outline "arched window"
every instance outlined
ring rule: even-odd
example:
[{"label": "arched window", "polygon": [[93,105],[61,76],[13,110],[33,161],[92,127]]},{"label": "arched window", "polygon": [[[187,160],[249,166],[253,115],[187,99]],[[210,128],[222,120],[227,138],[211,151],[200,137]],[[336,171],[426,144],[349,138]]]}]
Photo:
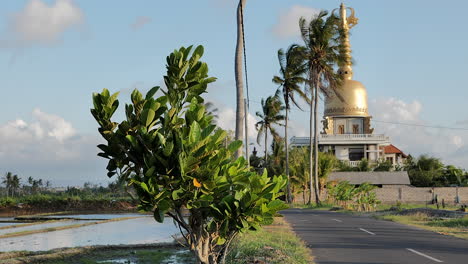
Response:
[{"label": "arched window", "polygon": [[353,124],[353,134],[360,134],[359,127],[359,125],[357,124]]},{"label": "arched window", "polygon": [[344,125],[339,125],[338,128],[338,134],[344,134],[345,132]]}]

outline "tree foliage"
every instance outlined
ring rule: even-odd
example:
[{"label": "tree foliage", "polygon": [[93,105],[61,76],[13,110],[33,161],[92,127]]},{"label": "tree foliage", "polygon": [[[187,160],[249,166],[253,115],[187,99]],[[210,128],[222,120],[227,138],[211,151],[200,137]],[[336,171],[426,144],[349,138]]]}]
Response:
[{"label": "tree foliage", "polygon": [[[155,220],[162,222],[166,214],[172,217],[181,230],[183,236],[200,263],[217,263],[224,254],[231,240],[240,232],[258,229],[260,225],[272,223],[273,218],[277,211],[285,208],[284,203],[277,199],[286,183],[285,177],[268,177],[266,173],[259,175],[249,170],[243,158],[234,159],[233,155],[243,143],[237,140],[225,146],[226,132],[213,124],[213,115],[207,112],[201,95],[206,92],[208,84],[214,82],[215,78],[208,76],[208,65],[200,61],[203,54],[203,47],[199,46],[192,51],[192,47],[177,49],[167,57],[167,74],[164,79],[166,91],[154,86],[144,97],[137,89],[131,95],[131,103],[125,106],[126,120],[119,123],[110,120],[119,106],[118,93],[112,94],[105,88],[101,93],[93,93],[94,108],[90,110],[99,125],[99,131],[107,143],[98,146],[101,151],[98,155],[109,160],[107,168],[109,178],[118,173],[130,184],[134,186],[140,202],[139,209],[146,211],[153,211]],[[184,215],[183,210],[188,210],[188,220]],[[159,90],[163,95],[154,97]]]}]

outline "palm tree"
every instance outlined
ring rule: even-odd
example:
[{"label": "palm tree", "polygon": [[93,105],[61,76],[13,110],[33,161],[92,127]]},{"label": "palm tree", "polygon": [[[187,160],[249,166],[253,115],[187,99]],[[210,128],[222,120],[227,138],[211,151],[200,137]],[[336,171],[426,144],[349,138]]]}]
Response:
[{"label": "palm tree", "polygon": [[19,179],[18,175],[14,175],[12,178],[11,183],[11,187],[13,192],[11,193],[16,194],[17,194],[18,190],[20,186],[20,177]]},{"label": "palm tree", "polygon": [[205,111],[209,114],[213,116],[213,120],[216,121],[217,121],[219,117],[218,115],[218,111],[219,109],[213,104],[215,103],[209,102],[208,101],[204,103],[205,109]]},{"label": "palm tree", "polygon": [[[243,129],[244,125],[243,122],[245,114],[244,111],[244,103],[243,86],[242,63],[242,57],[244,46],[243,10],[246,4],[246,0],[239,0],[239,4],[237,10],[237,40],[235,56],[235,70],[236,92],[236,117],[235,140],[243,140]],[[242,148],[239,148],[236,153],[236,157],[242,156]]]},{"label": "palm tree", "polygon": [[339,32],[337,26],[337,18],[332,15],[326,18],[328,12],[321,11],[318,16],[312,19],[308,24],[304,18],[300,19],[299,24],[302,38],[305,44],[303,51],[303,57],[307,65],[308,77],[308,84],[311,95],[310,96],[312,101],[310,115],[310,149],[312,150],[310,156],[310,177],[314,176],[314,182],[315,200],[317,204],[320,204],[319,194],[318,171],[318,111],[317,113],[319,91],[327,95],[331,91],[335,91],[343,78],[334,71],[334,65],[341,65],[345,58],[340,52],[341,47],[338,40]]},{"label": "palm tree", "polygon": [[282,125],[280,122],[284,120],[285,116],[280,113],[285,109],[280,99],[279,92],[278,90],[273,96],[269,96],[266,100],[262,99],[261,102],[262,108],[262,112],[256,112],[256,114],[261,120],[255,124],[255,126],[258,132],[257,139],[257,143],[260,144],[260,140],[263,135],[264,137],[265,156],[264,158],[265,163],[264,168],[267,164],[267,145],[268,131],[274,138],[278,138],[279,136],[276,130],[272,125]]},{"label": "palm tree", "polygon": [[308,189],[309,175],[309,160],[305,158],[309,155],[310,150],[305,147],[301,147],[297,148],[292,148],[290,158],[291,162],[290,166],[291,172],[291,181],[292,185],[297,187],[302,190],[304,205],[307,201],[307,197],[306,194]]},{"label": "palm tree", "polygon": [[337,161],[336,157],[332,154],[321,152],[319,152],[318,159],[319,163],[318,170],[319,171],[318,175],[320,186],[319,185],[319,190],[321,190],[326,186],[328,177],[335,167],[336,167]]},{"label": "palm tree", "polygon": [[7,172],[4,177],[2,181],[2,184],[5,184],[5,187],[7,191],[7,197],[9,197],[12,190],[12,186],[13,174],[11,172]]},{"label": "palm tree", "polygon": [[287,189],[287,202],[291,204],[291,191],[289,169],[289,161],[288,138],[287,130],[288,128],[288,113],[290,109],[290,100],[300,109],[301,109],[296,100],[295,93],[308,102],[309,102],[306,94],[301,89],[300,85],[305,82],[304,75],[306,72],[306,68],[303,63],[300,50],[300,46],[293,44],[288,49],[286,54],[282,48],[278,52],[278,58],[280,66],[280,76],[274,76],[272,82],[279,85],[281,90],[281,87],[286,109],[285,116],[285,144],[286,161],[285,172],[288,180]]}]

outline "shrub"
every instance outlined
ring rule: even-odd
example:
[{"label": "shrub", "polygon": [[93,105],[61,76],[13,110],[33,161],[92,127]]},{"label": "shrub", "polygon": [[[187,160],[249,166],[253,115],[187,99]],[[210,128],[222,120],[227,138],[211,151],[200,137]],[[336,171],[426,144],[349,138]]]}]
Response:
[{"label": "shrub", "polygon": [[[108,143],[97,146],[103,151],[97,155],[109,159],[107,168],[109,178],[117,174],[135,188],[140,202],[139,209],[153,212],[156,221],[163,222],[165,213],[172,217],[181,230],[182,235],[200,263],[216,263],[223,258],[232,239],[239,233],[251,229],[256,230],[263,224],[271,224],[277,211],[285,208],[285,204],[277,199],[286,183],[285,177],[268,177],[266,173],[259,175],[249,170],[243,158],[233,159],[234,152],[243,144],[238,140],[225,147],[224,142],[227,133],[213,124],[213,116],[206,111],[201,95],[206,92],[208,84],[216,80],[212,77],[208,77],[208,65],[199,60],[203,54],[203,47],[199,46],[191,53],[192,47],[176,50],[167,57],[167,74],[164,78],[166,90],[162,90],[162,96],[154,98],[160,87],[151,88],[144,97],[137,89],[131,95],[131,103],[125,106],[126,120],[119,123],[110,120],[119,106],[118,93],[111,95],[107,89],[93,95],[94,108],[90,110],[99,125],[99,132]],[[190,212],[187,220],[182,213],[183,208]]]}]

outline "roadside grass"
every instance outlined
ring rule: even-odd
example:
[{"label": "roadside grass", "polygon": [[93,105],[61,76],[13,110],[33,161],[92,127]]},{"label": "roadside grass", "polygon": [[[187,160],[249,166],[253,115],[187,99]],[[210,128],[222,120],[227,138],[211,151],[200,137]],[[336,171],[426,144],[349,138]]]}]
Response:
[{"label": "roadside grass", "polygon": [[292,264],[305,264],[314,263],[310,254],[310,250],[305,246],[304,242],[300,240],[292,230],[289,224],[282,217],[277,217],[272,225],[263,227],[263,229],[255,232],[249,232],[239,235],[232,243],[229,254],[226,258],[226,263],[231,264],[241,264],[260,263],[281,264],[285,263]]},{"label": "roadside grass", "polygon": [[327,203],[323,203],[320,205],[316,205],[315,203],[311,204],[295,203],[294,203],[289,207],[293,208],[306,209],[323,210],[328,210],[334,207],[335,207],[335,205]]},{"label": "roadside grass", "polygon": [[413,226],[446,235],[449,235],[464,239],[468,239],[468,216],[464,216],[463,218],[446,219],[436,218],[432,218],[425,214],[421,212],[409,215],[396,215],[392,214],[382,215],[374,215],[374,218],[384,220],[392,221]]}]

